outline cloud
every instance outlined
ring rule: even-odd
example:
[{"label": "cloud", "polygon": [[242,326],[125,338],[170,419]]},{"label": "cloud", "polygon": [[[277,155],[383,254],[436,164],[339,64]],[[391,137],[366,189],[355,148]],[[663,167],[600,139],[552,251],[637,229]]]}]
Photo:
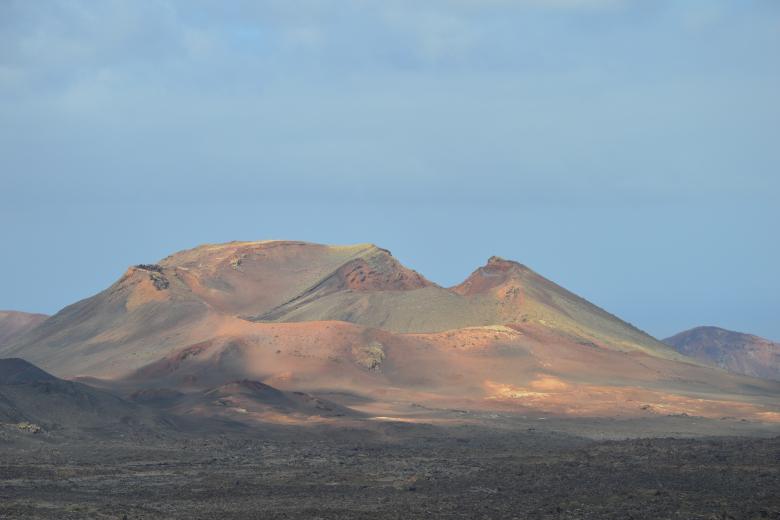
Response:
[{"label": "cloud", "polygon": [[[153,182],[170,197],[193,198],[212,196],[202,185],[220,179],[267,194],[306,186],[312,192],[353,193],[357,185],[374,196],[414,197],[406,186],[414,183],[421,199],[440,194],[440,188],[506,204],[518,192],[552,200],[588,192],[586,199],[697,197],[705,192],[745,190],[764,193],[778,184],[772,168],[780,160],[769,138],[778,131],[778,66],[766,64],[767,48],[778,43],[771,29],[778,13],[747,10],[729,3],[729,25],[720,17],[692,28],[684,9],[667,2],[644,4],[628,1],[534,1],[334,2],[147,2],[75,1],[46,3],[6,2],[0,8],[0,117],[11,123],[1,129],[5,176],[25,171],[5,197],[48,189],[51,196],[77,196],[63,188],[70,182],[111,193],[125,175]],[[224,188],[222,195],[229,199],[242,189]],[[151,197],[141,186],[134,196]],[[200,183],[185,182],[190,176],[205,179]]]}]

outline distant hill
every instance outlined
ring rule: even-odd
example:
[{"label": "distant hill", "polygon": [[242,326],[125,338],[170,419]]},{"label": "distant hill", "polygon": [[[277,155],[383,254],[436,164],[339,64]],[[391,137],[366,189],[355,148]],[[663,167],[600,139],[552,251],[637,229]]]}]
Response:
[{"label": "distant hill", "polygon": [[17,337],[22,335],[28,332],[46,320],[49,316],[42,314],[37,314],[14,311],[0,311],[0,347],[9,343]]},{"label": "distant hill", "polygon": [[780,380],[780,344],[754,335],[736,332],[712,326],[701,326],[682,332],[664,340],[665,343],[673,347],[679,352],[704,362],[708,362],[735,373],[775,380]]}]

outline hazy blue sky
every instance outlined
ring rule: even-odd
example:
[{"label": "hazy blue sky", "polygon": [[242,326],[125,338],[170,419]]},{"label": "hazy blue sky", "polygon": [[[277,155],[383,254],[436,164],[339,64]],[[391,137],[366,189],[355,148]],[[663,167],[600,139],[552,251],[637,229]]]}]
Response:
[{"label": "hazy blue sky", "polygon": [[780,3],[775,0],[497,0],[109,1],[0,1],[0,308],[50,312],[109,286],[130,264],[154,261],[174,251],[206,242],[282,238],[331,243],[373,242],[392,250],[401,261],[442,285],[456,284],[493,254],[516,259],[659,337],[700,324],[714,324],[780,339]]}]

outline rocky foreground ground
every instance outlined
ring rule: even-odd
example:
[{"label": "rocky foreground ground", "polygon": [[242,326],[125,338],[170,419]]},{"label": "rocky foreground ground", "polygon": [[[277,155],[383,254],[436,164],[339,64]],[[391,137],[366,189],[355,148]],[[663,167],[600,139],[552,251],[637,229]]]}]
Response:
[{"label": "rocky foreground ground", "polygon": [[[499,430],[473,426],[440,428],[418,425],[388,424],[370,431],[338,430],[275,429],[266,431],[177,436],[142,433],[109,438],[62,438],[55,433],[0,430],[0,518],[93,518],[132,519],[183,518],[334,519],[487,518],[580,519],[780,519],[780,437],[750,430],[751,437],[692,437],[690,424],[677,428],[676,437],[661,436],[647,424],[611,425],[613,439],[594,439],[600,426],[596,420],[582,427],[589,437],[573,434],[576,425],[563,426],[540,423]],[[659,430],[676,430],[670,422],[658,426]],[[641,439],[642,429],[655,437]]]}]

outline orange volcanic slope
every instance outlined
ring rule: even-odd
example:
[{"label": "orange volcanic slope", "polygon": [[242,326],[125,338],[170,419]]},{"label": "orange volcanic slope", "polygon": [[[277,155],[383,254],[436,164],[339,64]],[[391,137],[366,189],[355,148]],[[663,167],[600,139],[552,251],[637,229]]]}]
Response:
[{"label": "orange volcanic slope", "polygon": [[0,311],[0,346],[8,344],[17,337],[31,330],[44,321],[48,316],[41,314],[37,314],[14,311]]},{"label": "orange volcanic slope", "polygon": [[639,330],[519,264],[494,257],[456,288],[442,288],[400,264],[389,252],[372,245],[330,246],[288,241],[264,241],[207,245],[177,253],[155,264],[131,267],[117,282],[103,292],[68,307],[0,351],[0,356],[20,356],[62,376],[82,375],[111,378],[128,390],[173,388],[186,392],[202,392],[238,380],[255,380],[286,391],[304,390],[321,396],[349,394],[366,414],[395,402],[440,407],[456,406],[483,409],[535,409],[570,414],[695,413],[706,415],[737,415],[773,419],[780,385],[743,378],[701,366]]},{"label": "orange volcanic slope", "polygon": [[64,374],[122,373],[147,363],[171,351],[215,336],[219,330],[240,334],[254,322],[344,321],[398,333],[436,332],[474,326],[536,324],[583,343],[621,351],[639,351],[671,359],[681,357],[670,348],[518,264],[493,258],[461,285],[452,289],[442,288],[401,265],[390,253],[373,245],[331,246],[285,241],[265,241],[207,245],[171,255],[158,264],[133,266],[113,285],[101,293],[63,309],[39,327],[5,347],[0,354],[15,355],[22,353],[31,361]]}]

